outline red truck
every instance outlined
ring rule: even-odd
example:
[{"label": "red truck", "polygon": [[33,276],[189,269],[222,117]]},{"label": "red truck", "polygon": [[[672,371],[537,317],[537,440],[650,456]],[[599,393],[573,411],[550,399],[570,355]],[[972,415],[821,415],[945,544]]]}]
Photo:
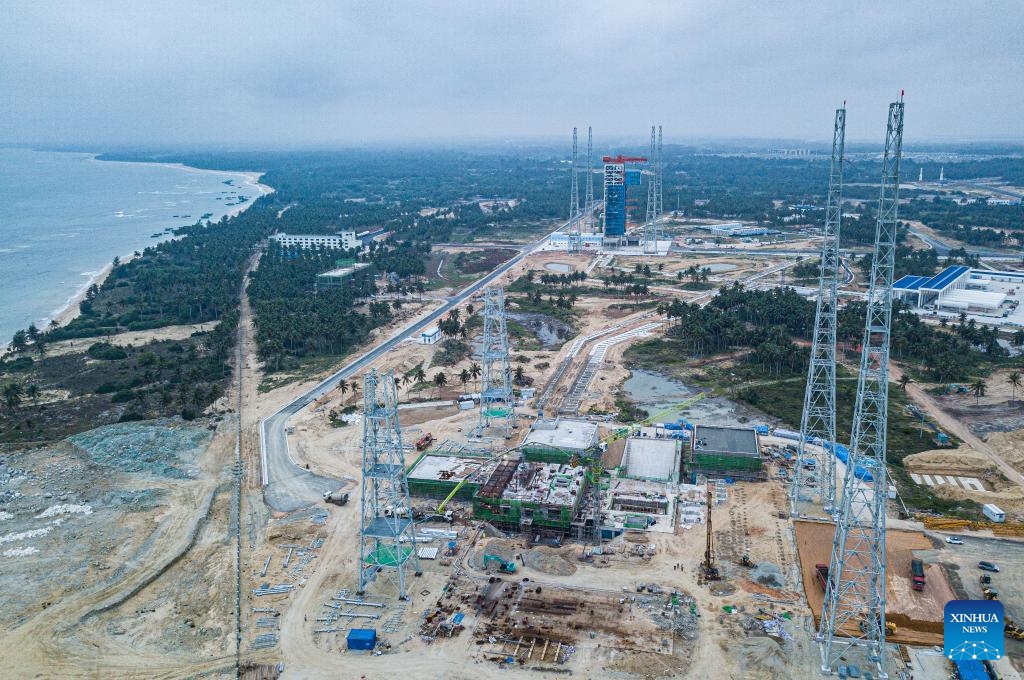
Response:
[{"label": "red truck", "polygon": [[925,586],[925,578],[923,562],[919,559],[913,559],[911,563],[913,589],[917,591],[923,591]]},{"label": "red truck", "polygon": [[815,571],[816,577],[823,590],[827,591],[827,587],[829,571],[829,566],[826,564],[820,563],[815,565]]}]

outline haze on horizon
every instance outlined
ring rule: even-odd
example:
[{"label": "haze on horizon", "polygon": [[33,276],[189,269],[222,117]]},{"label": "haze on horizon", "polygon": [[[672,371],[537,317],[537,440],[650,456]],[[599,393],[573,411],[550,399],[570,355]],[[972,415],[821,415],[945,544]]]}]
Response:
[{"label": "haze on horizon", "polygon": [[0,83],[7,105],[0,119],[0,143],[142,145],[316,146],[381,141],[529,138],[564,136],[573,125],[594,125],[596,136],[631,135],[641,140],[652,121],[665,125],[666,141],[701,138],[787,138],[821,140],[831,135],[831,113],[844,99],[849,103],[848,139],[881,140],[887,103],[906,90],[908,140],[1004,140],[1024,138],[1021,125],[1024,4],[1005,0],[983,3],[928,1],[837,3],[826,9],[804,2],[531,2],[312,2],[40,3],[18,0],[6,5],[0,32]]}]

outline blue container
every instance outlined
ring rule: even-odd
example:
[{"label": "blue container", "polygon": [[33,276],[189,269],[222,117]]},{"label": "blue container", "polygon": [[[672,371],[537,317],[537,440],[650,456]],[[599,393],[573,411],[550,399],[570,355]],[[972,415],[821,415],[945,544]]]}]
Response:
[{"label": "blue container", "polygon": [[347,636],[347,648],[350,650],[373,650],[376,644],[377,634],[375,629],[351,629]]},{"label": "blue container", "polygon": [[762,435],[769,435],[769,427],[766,425],[757,425],[754,429],[757,434]]},{"label": "blue container", "polygon": [[679,423],[672,423],[666,422],[662,424],[663,429],[675,431],[683,430],[683,426]]}]

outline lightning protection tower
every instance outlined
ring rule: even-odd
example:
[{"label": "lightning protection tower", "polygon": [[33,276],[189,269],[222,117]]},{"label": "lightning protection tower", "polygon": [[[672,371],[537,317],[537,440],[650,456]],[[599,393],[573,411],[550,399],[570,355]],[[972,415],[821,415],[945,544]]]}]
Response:
[{"label": "lightning protection tower", "polygon": [[[877,667],[877,677],[887,678],[885,652],[886,623],[885,598],[886,570],[885,543],[885,513],[887,493],[886,440],[888,393],[888,373],[899,180],[904,114],[902,99],[890,105],[872,267],[851,444],[831,558],[824,605],[819,631],[823,672],[830,672],[853,647],[863,648]],[[866,481],[864,469],[872,478]]]},{"label": "lightning protection tower", "polygon": [[582,251],[582,240],[580,228],[581,216],[579,197],[578,174],[578,153],[577,128],[574,126],[571,167],[571,193],[569,215],[568,248],[568,252],[574,253]]},{"label": "lightning protection tower", "polygon": [[407,599],[407,572],[410,568],[418,577],[420,573],[404,460],[402,440],[398,417],[397,391],[392,370],[379,376],[375,369],[365,375],[363,395],[362,488],[360,524],[360,557],[358,565],[358,591],[361,595],[369,582],[382,575],[395,583],[400,600]]},{"label": "lightning protection tower", "polygon": [[648,176],[648,190],[646,212],[643,230],[643,253],[652,254],[657,252],[657,235],[656,231],[657,211],[657,200],[656,196],[657,188],[658,163],[656,139],[656,128],[652,124],[650,136],[650,148],[651,170]]},{"label": "lightning protection tower", "polygon": [[[837,293],[840,264],[839,249],[846,113],[845,106],[835,111],[834,134],[826,211],[820,258],[820,273],[815,322],[802,417],[798,461],[794,468],[790,491],[791,513],[795,516],[799,514],[803,502],[811,500],[816,492],[826,513],[832,513],[835,505],[836,382]],[[817,441],[812,453],[805,448],[810,438]],[[814,470],[804,469],[804,461],[814,460]]]},{"label": "lightning protection tower", "polygon": [[597,233],[597,226],[594,216],[594,196],[593,173],[592,127],[588,126],[586,183],[584,207],[586,220],[590,234]]},{"label": "lightning protection tower", "polygon": [[516,419],[513,390],[511,364],[504,303],[504,290],[498,286],[486,289],[484,300],[484,322],[481,352],[482,360],[482,374],[479,419],[477,436],[482,437],[486,429],[500,425],[504,437],[509,438]]}]

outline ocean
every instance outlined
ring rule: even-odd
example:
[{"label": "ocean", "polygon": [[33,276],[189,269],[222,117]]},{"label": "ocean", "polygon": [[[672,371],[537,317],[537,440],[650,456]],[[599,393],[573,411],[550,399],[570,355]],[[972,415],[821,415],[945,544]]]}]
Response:
[{"label": "ocean", "polygon": [[208,213],[214,222],[237,207],[239,195],[248,197],[247,206],[262,194],[250,174],[201,170],[173,165],[99,161],[91,154],[0,148],[0,347],[5,347],[15,331],[34,323],[41,329],[65,310],[100,275],[115,256],[123,258],[171,236],[166,230],[194,223]]}]

